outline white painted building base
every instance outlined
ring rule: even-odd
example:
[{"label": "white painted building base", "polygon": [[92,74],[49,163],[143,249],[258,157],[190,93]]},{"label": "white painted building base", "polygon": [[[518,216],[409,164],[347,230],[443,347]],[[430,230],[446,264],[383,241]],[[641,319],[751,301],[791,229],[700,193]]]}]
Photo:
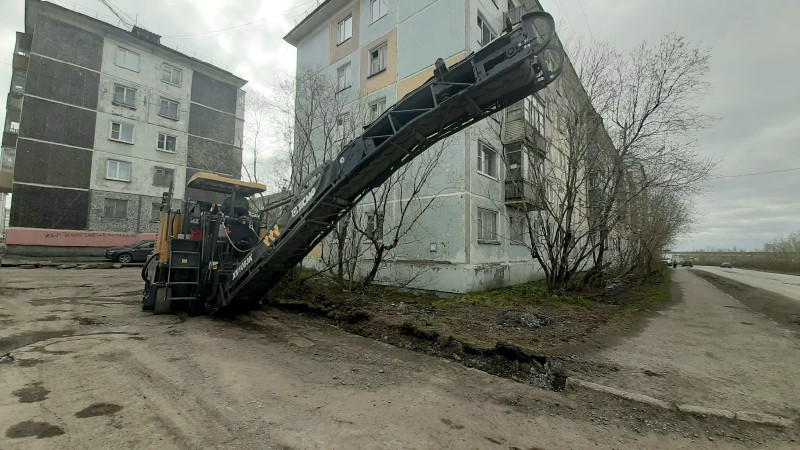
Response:
[{"label": "white painted building base", "polygon": [[[389,263],[380,270],[375,280],[376,284],[447,293],[464,293],[484,291],[544,279],[544,273],[537,263],[525,262],[511,262],[476,264],[457,264],[422,261],[404,261]],[[370,261],[358,262],[357,276],[362,277],[371,269]],[[321,268],[320,260],[307,258],[304,262],[305,267]]]}]

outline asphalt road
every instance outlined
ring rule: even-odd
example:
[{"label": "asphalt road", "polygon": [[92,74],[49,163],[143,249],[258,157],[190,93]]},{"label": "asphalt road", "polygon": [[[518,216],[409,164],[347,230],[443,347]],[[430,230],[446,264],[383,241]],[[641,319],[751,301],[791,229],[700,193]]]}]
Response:
[{"label": "asphalt road", "polygon": [[711,266],[696,266],[695,269],[704,271],[734,280],[747,285],[766,290],[783,295],[797,301],[800,301],[800,276],[782,274],[735,268],[722,268]]}]

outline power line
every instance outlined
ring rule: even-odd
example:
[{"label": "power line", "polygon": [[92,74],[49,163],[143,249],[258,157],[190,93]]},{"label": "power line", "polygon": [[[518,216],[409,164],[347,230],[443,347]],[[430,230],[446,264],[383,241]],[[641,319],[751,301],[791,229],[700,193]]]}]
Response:
[{"label": "power line", "polygon": [[760,172],[749,173],[734,175],[726,175],[709,178],[711,179],[716,179],[733,178],[753,176],[760,175],[778,173],[792,171],[800,170],[800,167],[794,167],[796,168],[791,168],[776,170]]},{"label": "power line", "polygon": [[592,31],[588,20],[581,2],[581,0],[577,0],[578,3],[585,22],[586,22],[587,28],[589,32],[592,39],[593,41],[594,39],[593,33]]},{"label": "power line", "polygon": [[[246,30],[249,30],[265,26],[267,23],[254,26],[249,26],[251,25],[268,20],[270,18],[260,18],[252,21],[215,30],[204,32],[180,35],[164,36],[165,38],[174,39],[187,39],[206,36],[224,34],[231,32],[238,32]],[[291,15],[290,11],[297,9],[306,7],[306,6],[316,2],[318,0],[312,0],[288,9],[282,13],[286,16]],[[300,11],[301,14],[305,14],[305,11]]]},{"label": "power line", "polygon": [[[180,35],[164,36],[165,38],[174,39],[184,39],[216,34],[242,27],[266,20],[266,18],[263,18],[252,21],[216,30],[206,32]],[[242,30],[235,30],[237,31],[241,31],[247,28],[242,28]]]}]

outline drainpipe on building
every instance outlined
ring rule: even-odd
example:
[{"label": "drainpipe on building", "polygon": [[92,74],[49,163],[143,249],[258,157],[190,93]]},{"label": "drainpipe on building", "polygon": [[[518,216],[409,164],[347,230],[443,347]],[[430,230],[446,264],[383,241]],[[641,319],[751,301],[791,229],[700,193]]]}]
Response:
[{"label": "drainpipe on building", "polygon": [[141,227],[142,205],[142,194],[138,195],[137,215],[137,219],[136,232],[137,234],[141,232]]}]

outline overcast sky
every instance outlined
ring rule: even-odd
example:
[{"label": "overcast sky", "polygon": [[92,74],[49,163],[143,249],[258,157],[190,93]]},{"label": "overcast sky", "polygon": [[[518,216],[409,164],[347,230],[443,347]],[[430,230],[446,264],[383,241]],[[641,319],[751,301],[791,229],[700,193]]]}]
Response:
[{"label": "overcast sky", "polygon": [[[683,236],[676,249],[733,248],[760,249],[763,243],[779,235],[800,231],[800,83],[796,82],[800,68],[800,41],[796,37],[796,22],[800,14],[800,1],[772,0],[755,3],[738,0],[614,0],[541,0],[544,8],[555,16],[560,36],[566,40],[576,37],[609,41],[620,49],[628,49],[646,40],[655,42],[663,35],[673,31],[711,48],[712,59],[709,80],[713,88],[701,106],[703,111],[719,118],[711,129],[697,137],[700,154],[719,161],[718,170],[697,207],[701,212],[693,231]],[[163,36],[163,42],[230,70],[249,81],[248,89],[264,89],[277,71],[292,72],[295,64],[295,50],[281,39],[318,1],[312,0],[111,0],[114,5],[145,28]],[[11,54],[14,46],[14,31],[23,31],[24,0],[3,0],[3,13],[0,17],[0,86],[9,86]],[[97,0],[52,0],[56,3],[116,24],[115,16]],[[0,95],[0,110],[5,111],[5,94]]]}]

